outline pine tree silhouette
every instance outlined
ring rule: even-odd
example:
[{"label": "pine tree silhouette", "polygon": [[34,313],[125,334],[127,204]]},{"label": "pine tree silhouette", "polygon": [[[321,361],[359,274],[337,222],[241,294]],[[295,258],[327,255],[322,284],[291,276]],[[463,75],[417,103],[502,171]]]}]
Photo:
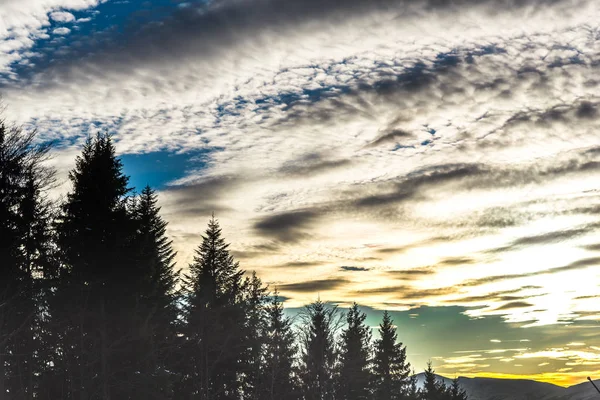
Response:
[{"label": "pine tree silhouette", "polygon": [[428,362],[428,366],[425,372],[425,381],[421,393],[421,400],[446,400],[450,395],[448,389],[444,383],[440,381],[438,381],[433,368],[431,362]]},{"label": "pine tree silhouette", "polygon": [[228,245],[221,236],[221,230],[218,223],[213,217],[209,223],[201,244],[196,251],[194,261],[190,266],[190,272],[184,277],[187,293],[185,299],[185,316],[186,324],[183,331],[186,341],[183,347],[182,358],[185,362],[181,390],[193,398],[204,399],[240,399],[242,388],[240,376],[243,369],[247,348],[244,336],[245,314],[243,272],[228,250]]},{"label": "pine tree silhouette", "polygon": [[335,398],[334,386],[335,370],[338,356],[335,344],[335,333],[338,329],[339,321],[336,307],[327,309],[324,303],[319,300],[305,307],[304,322],[302,329],[302,381],[305,400],[331,400]]},{"label": "pine tree silhouette", "polygon": [[375,341],[375,353],[373,362],[374,366],[375,380],[375,398],[379,400],[391,400],[402,399],[407,389],[409,382],[410,365],[406,360],[406,349],[401,343],[397,342],[397,337],[396,328],[387,310],[383,315],[383,319],[379,326],[379,334],[380,338]]},{"label": "pine tree silhouette", "polygon": [[264,349],[266,338],[266,333],[267,315],[265,306],[267,301],[267,289],[254,272],[250,277],[246,278],[244,284],[244,301],[245,311],[244,338],[246,345],[246,353],[243,358],[243,388],[244,398],[260,400],[262,391],[261,370],[264,354]]},{"label": "pine tree silhouette", "polygon": [[33,399],[44,365],[40,359],[42,346],[41,337],[42,310],[44,306],[43,287],[44,281],[54,268],[50,229],[51,219],[51,206],[44,196],[45,189],[52,183],[53,171],[42,166],[47,156],[48,146],[34,144],[35,131],[25,132],[17,126],[8,126],[4,121],[0,121],[0,239],[0,313],[0,399],[4,399],[8,392],[12,398]]},{"label": "pine tree silhouette", "polygon": [[133,356],[137,361],[136,394],[148,398],[165,399],[173,397],[173,384],[175,380],[172,370],[178,311],[178,294],[177,290],[178,276],[174,263],[175,253],[172,248],[172,242],[166,236],[166,222],[159,216],[158,197],[150,187],[146,186],[134,203],[133,210],[137,228],[133,244],[136,267],[131,269],[134,276],[131,283],[137,282],[137,287],[132,286],[131,290],[136,290],[137,301],[132,319],[133,335],[138,335],[137,346],[134,350],[138,352]]},{"label": "pine tree silhouette", "polygon": [[58,338],[62,345],[57,367],[64,372],[61,391],[63,398],[106,399],[117,398],[133,391],[131,386],[135,372],[131,358],[131,315],[135,302],[135,291],[130,291],[135,276],[129,268],[135,264],[131,244],[135,234],[135,223],[128,209],[128,178],[123,174],[121,161],[116,157],[114,147],[109,135],[100,134],[86,142],[81,155],[76,159],[76,166],[69,176],[73,187],[63,205],[57,228],[64,269],[61,275],[51,309]]},{"label": "pine tree silhouette", "polygon": [[267,321],[264,334],[265,342],[264,361],[261,368],[261,390],[259,398],[263,400],[300,400],[298,372],[295,366],[295,358],[297,351],[297,346],[291,320],[284,315],[283,305],[277,292],[275,292],[266,310],[267,314]]},{"label": "pine tree silhouette", "polygon": [[360,311],[358,304],[354,303],[347,313],[346,320],[346,328],[341,332],[340,351],[340,370],[338,394],[337,398],[345,400],[371,399],[371,392],[372,376],[371,369],[371,340],[372,336],[370,327],[365,324],[366,315]]},{"label": "pine tree silhouette", "polygon": [[468,398],[467,394],[466,393],[460,386],[458,378],[454,378],[456,379],[453,379],[452,384],[449,391],[449,400],[467,400]]}]

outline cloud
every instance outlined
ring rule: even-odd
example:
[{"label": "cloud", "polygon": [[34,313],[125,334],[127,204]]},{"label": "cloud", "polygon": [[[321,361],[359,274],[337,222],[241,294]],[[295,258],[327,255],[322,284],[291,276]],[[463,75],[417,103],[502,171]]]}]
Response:
[{"label": "cloud", "polygon": [[442,259],[438,263],[438,265],[443,266],[452,266],[469,264],[473,264],[477,262],[476,260],[470,257],[450,257]]},{"label": "cloud", "polygon": [[504,304],[496,309],[496,310],[500,311],[501,310],[509,310],[519,308],[526,308],[531,307],[534,305],[533,304],[523,301],[513,301],[515,302],[511,302]]},{"label": "cloud", "polygon": [[[141,154],[158,151],[184,153],[201,150],[200,160],[183,163],[175,182],[165,182],[159,197],[183,266],[212,211],[224,222],[224,231],[246,269],[257,269],[266,282],[302,283],[352,264],[370,271],[359,274],[365,281],[344,283],[331,289],[337,299],[350,302],[358,292],[366,304],[382,308],[388,297],[409,298],[397,304],[442,304],[490,303],[481,316],[509,302],[540,302],[522,293],[503,293],[514,278],[526,285],[545,274],[539,293],[563,293],[568,308],[590,311],[586,299],[575,299],[574,284],[567,282],[557,290],[550,275],[594,266],[583,241],[597,229],[597,180],[600,164],[596,133],[599,129],[596,66],[600,48],[588,38],[598,16],[594,1],[562,0],[419,2],[404,0],[294,2],[290,0],[221,1],[163,10],[153,21],[104,29],[99,22],[114,23],[112,4],[99,5],[93,21],[61,38],[47,35],[70,21],[53,19],[53,12],[73,12],[96,6],[95,1],[53,0],[42,3],[25,0],[25,13],[10,19],[11,37],[0,29],[0,87],[14,117],[39,129],[42,140],[55,140],[73,147],[89,134],[102,129],[113,133],[119,154]],[[565,316],[531,311],[527,318],[555,323]],[[1,4],[0,15],[11,15],[19,10]],[[517,308],[503,311],[518,316],[524,311]],[[277,278],[285,267],[295,274]]]},{"label": "cloud", "polygon": [[484,303],[491,304],[503,301],[508,301],[525,300],[528,298],[536,296],[534,295],[526,296],[521,294],[517,296],[514,295],[526,290],[539,289],[544,289],[540,286],[530,286],[524,286],[517,289],[505,290],[492,292],[484,294],[467,296],[448,300],[449,303],[456,304],[469,304]]},{"label": "cloud", "polygon": [[291,261],[280,266],[283,268],[296,268],[313,267],[319,265],[323,263],[312,261]]},{"label": "cloud", "polygon": [[359,290],[354,292],[355,296],[368,295],[380,295],[385,296],[390,299],[404,301],[424,300],[431,297],[445,296],[456,293],[461,290],[453,287],[448,287],[425,289],[421,289],[410,286],[402,285],[400,286],[394,286],[374,288]]},{"label": "cloud", "polygon": [[536,277],[542,275],[552,274],[583,269],[600,264],[600,257],[593,257],[589,258],[581,259],[560,267],[556,267],[548,269],[525,273],[502,275],[494,275],[482,278],[474,279],[465,281],[461,285],[466,287],[473,286],[479,286],[485,284],[507,280],[531,277]]},{"label": "cloud", "polygon": [[414,135],[408,132],[404,131],[400,129],[394,129],[382,135],[377,138],[366,146],[368,148],[375,147],[386,144],[394,144],[399,142],[404,139],[413,139]]},{"label": "cloud", "polygon": [[260,234],[284,242],[295,242],[307,237],[304,229],[310,227],[319,217],[319,212],[307,210],[305,211],[296,211],[267,216],[260,219],[254,224],[254,229]]},{"label": "cloud", "polygon": [[421,279],[429,275],[432,275],[436,273],[434,269],[430,268],[414,268],[416,269],[402,270],[392,270],[386,271],[386,274],[391,276],[396,279],[407,280],[416,280]]},{"label": "cloud", "polygon": [[278,290],[285,292],[310,293],[315,293],[333,290],[341,287],[348,284],[350,282],[348,280],[337,278],[333,279],[325,279],[294,283],[284,284],[277,286]]},{"label": "cloud", "polygon": [[312,153],[304,156],[297,160],[287,162],[278,170],[283,174],[295,177],[306,176],[312,176],[334,170],[349,166],[353,161],[346,159],[341,159],[333,160],[324,158],[321,154],[316,153]]},{"label": "cloud", "polygon": [[53,34],[58,35],[67,35],[72,32],[71,31],[69,28],[64,27],[60,27],[53,30]]},{"label": "cloud", "polygon": [[360,272],[369,271],[370,269],[371,268],[352,266],[342,266],[339,268],[343,271],[356,272]]},{"label": "cloud", "polygon": [[49,14],[52,20],[56,22],[63,23],[71,22],[75,21],[75,17],[72,13],[64,11],[56,11]]}]

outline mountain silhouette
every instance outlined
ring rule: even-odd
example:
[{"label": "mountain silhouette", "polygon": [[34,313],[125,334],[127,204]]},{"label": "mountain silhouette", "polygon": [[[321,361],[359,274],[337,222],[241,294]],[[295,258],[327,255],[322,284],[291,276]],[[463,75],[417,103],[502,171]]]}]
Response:
[{"label": "mountain silhouette", "polygon": [[[589,382],[585,382],[566,388],[547,383],[530,380],[510,379],[480,378],[471,378],[459,377],[459,382],[462,388],[466,390],[470,400],[600,400],[600,395]],[[418,387],[422,387],[424,380],[424,373],[416,374]],[[439,381],[443,382],[447,385],[451,384],[452,380],[446,377],[436,375]],[[600,380],[595,380],[596,385],[600,385]]]}]

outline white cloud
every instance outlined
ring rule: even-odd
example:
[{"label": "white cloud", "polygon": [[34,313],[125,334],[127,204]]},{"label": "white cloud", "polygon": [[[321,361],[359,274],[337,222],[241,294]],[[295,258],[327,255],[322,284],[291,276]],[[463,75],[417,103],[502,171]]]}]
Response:
[{"label": "white cloud", "polygon": [[[15,40],[20,44],[19,51],[27,51],[34,43],[32,39],[44,37],[45,33],[44,31],[50,24],[50,19],[49,14],[60,10],[67,12],[66,10],[83,10],[96,6],[101,0],[47,0],[43,1],[33,0],[4,0],[0,2],[0,37],[0,48],[4,42]],[[0,73],[8,71],[8,67],[14,60],[6,53],[0,50]]]},{"label": "white cloud", "polygon": [[64,27],[60,27],[53,30],[53,34],[58,35],[67,35],[72,31],[68,28]]},{"label": "white cloud", "polygon": [[[45,139],[71,139],[84,136],[91,126],[114,130],[119,152],[182,151],[217,147],[204,167],[196,171],[192,162],[186,176],[178,182],[188,188],[164,190],[160,199],[184,266],[211,211],[217,209],[226,235],[240,254],[254,254],[243,259],[245,269],[257,268],[266,281],[298,282],[314,279],[347,279],[347,285],[328,292],[337,301],[353,301],[356,291],[412,285],[416,298],[408,299],[391,290],[365,295],[362,301],[372,306],[401,309],[420,304],[439,305],[455,304],[479,306],[470,316],[502,315],[508,322],[554,324],[587,317],[580,312],[593,311],[592,302],[575,298],[581,287],[578,270],[557,272],[540,283],[533,275],[470,286],[460,284],[492,275],[535,274],[589,257],[589,252],[577,246],[592,239],[593,229],[565,238],[571,228],[597,223],[596,214],[574,211],[597,203],[598,156],[584,151],[598,145],[597,62],[600,50],[592,29],[599,14],[590,1],[564,1],[541,9],[513,11],[485,3],[478,7],[437,12],[394,13],[375,11],[318,24],[305,22],[234,33],[232,42],[205,43],[206,36],[184,36],[140,44],[150,46],[127,54],[116,48],[88,62],[75,59],[40,72],[30,80],[7,86],[4,95],[12,114],[24,122],[33,120]],[[298,240],[279,241],[274,233],[256,229],[262,219],[295,212],[315,217],[291,228]],[[433,273],[412,282],[390,279],[389,270],[417,270],[429,265]],[[518,240],[555,232],[564,232],[556,240],[524,247]],[[32,43],[4,41],[1,53],[20,58],[17,50],[30,47]],[[371,270],[359,278],[338,268],[351,262]],[[488,297],[492,293],[512,290],[516,286],[543,286],[529,291]],[[292,259],[305,266],[288,275],[280,271]],[[39,29],[47,25],[47,7],[40,11]],[[298,304],[314,294],[289,293]],[[485,253],[515,243],[514,250]],[[197,188],[211,187],[210,196]],[[458,292],[439,290],[454,285]],[[532,298],[511,300],[516,295]]]},{"label": "white cloud", "polygon": [[75,21],[75,17],[72,13],[64,11],[58,11],[50,13],[50,15],[51,19],[56,22],[62,23],[66,23]]}]

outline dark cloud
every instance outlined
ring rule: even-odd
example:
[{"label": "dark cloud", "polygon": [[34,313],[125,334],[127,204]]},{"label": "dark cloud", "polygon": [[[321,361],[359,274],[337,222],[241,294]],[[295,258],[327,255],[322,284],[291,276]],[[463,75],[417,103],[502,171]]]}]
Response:
[{"label": "dark cloud", "polygon": [[585,249],[589,251],[600,251],[600,244],[592,244],[583,246],[581,246]]},{"label": "dark cloud", "polygon": [[242,259],[247,259],[263,257],[267,254],[279,252],[280,248],[277,243],[269,242],[263,243],[249,246],[242,249],[232,249],[231,252],[234,257]]},{"label": "dark cloud", "polygon": [[358,296],[365,295],[388,295],[395,300],[421,300],[430,297],[443,296],[456,293],[460,291],[460,289],[453,287],[447,287],[428,289],[420,289],[406,285],[399,285],[401,286],[384,287],[355,291],[354,294]]},{"label": "dark cloud", "polygon": [[254,224],[254,228],[260,235],[267,236],[282,242],[296,242],[306,237],[305,229],[311,227],[314,222],[320,217],[319,213],[315,211],[306,210],[304,211],[295,211],[282,213],[268,216],[261,219]]},{"label": "dark cloud", "polygon": [[435,270],[431,268],[427,267],[425,268],[418,268],[402,270],[396,270],[386,271],[386,274],[396,279],[405,280],[417,280],[427,276],[435,274]]},{"label": "dark cloud", "polygon": [[278,284],[277,288],[282,291],[287,291],[303,293],[316,293],[316,292],[333,290],[349,283],[349,280],[339,279],[327,279],[317,280],[295,283],[279,285]]},{"label": "dark cloud", "polygon": [[449,303],[456,304],[466,303],[483,302],[493,303],[500,301],[510,301],[525,300],[529,298],[538,296],[539,295],[523,296],[514,296],[517,294],[525,290],[532,289],[542,289],[538,286],[524,286],[516,289],[500,291],[493,292],[482,295],[476,295],[468,296],[450,300],[446,301]]},{"label": "dark cloud", "polygon": [[395,187],[393,191],[387,193],[366,195],[355,202],[356,206],[361,207],[377,207],[390,205],[416,198],[420,190],[425,189],[431,186],[435,186],[457,181],[470,177],[480,175],[485,173],[486,167],[480,164],[444,164],[434,166],[419,170],[413,172],[399,182],[394,184]]},{"label": "dark cloud", "polygon": [[578,300],[587,299],[593,299],[600,298],[600,294],[596,295],[592,295],[580,296],[574,298]]},{"label": "dark cloud", "polygon": [[324,158],[323,155],[316,153],[311,153],[297,160],[295,160],[285,163],[279,170],[280,173],[294,177],[311,176],[348,166],[354,163],[350,160],[346,159],[335,159],[333,160]]},{"label": "dark cloud", "polygon": [[401,246],[399,247],[389,247],[379,248],[375,250],[376,253],[385,254],[396,254],[403,253],[407,251],[413,247],[411,246]]},{"label": "dark cloud", "polygon": [[[461,13],[464,8],[480,7],[484,13],[508,11],[512,12],[521,7],[546,7],[569,4],[568,0],[467,0],[455,1],[425,0],[418,1],[404,0],[348,0],[341,2],[337,0],[250,0],[246,1],[232,0],[206,3],[187,3],[159,21],[150,22],[140,26],[133,23],[123,30],[109,29],[79,38],[79,45],[55,53],[53,66],[39,65],[51,76],[55,76],[63,80],[83,76],[72,70],[73,65],[86,61],[89,72],[95,74],[106,73],[106,68],[119,72],[134,64],[165,63],[168,59],[181,61],[190,56],[202,55],[203,60],[208,60],[237,46],[242,46],[250,39],[260,42],[261,33],[274,32],[281,34],[309,23],[329,26],[352,17],[383,11],[402,20],[422,16],[423,11],[442,11],[446,14]],[[432,76],[416,68],[412,78],[408,77],[400,84],[408,90],[417,89]],[[457,55],[450,54],[436,59],[433,67],[440,73],[460,62]],[[398,81],[390,79],[379,83],[372,88],[384,95],[397,89]],[[44,81],[38,77],[37,82]]]},{"label": "dark cloud", "polygon": [[598,230],[600,227],[600,223],[592,223],[576,228],[549,232],[542,234],[522,237],[515,240],[507,245],[487,250],[486,253],[501,253],[516,250],[525,246],[544,245],[575,239],[576,238]]},{"label": "dark cloud", "polygon": [[353,266],[341,266],[340,269],[344,271],[357,272],[370,271],[370,268],[361,267]]},{"label": "dark cloud", "polygon": [[213,212],[217,214],[229,211],[227,207],[220,205],[220,201],[227,193],[241,183],[241,178],[236,176],[217,176],[187,184],[168,187],[160,192],[168,197],[167,203],[163,209],[166,213],[176,213],[181,216],[204,216],[209,215]]},{"label": "dark cloud", "polygon": [[449,258],[445,258],[438,262],[438,265],[443,266],[452,266],[469,264],[473,264],[477,262],[476,260],[470,257],[447,257]]},{"label": "dark cloud", "polygon": [[525,308],[533,306],[533,304],[523,301],[517,301],[513,302],[507,303],[495,309],[498,310],[508,310],[521,308]]},{"label": "dark cloud", "polygon": [[[596,120],[598,115],[597,111],[599,106],[598,101],[582,100],[569,104],[566,103],[555,105],[545,109],[532,109],[519,111],[505,121],[503,125],[493,130],[487,135],[509,131],[515,128],[526,128],[534,129],[547,128],[559,124],[566,127],[576,124],[587,123],[586,120]],[[503,145],[502,140],[496,142],[496,145]],[[544,74],[542,71],[538,73]]]},{"label": "dark cloud", "polygon": [[496,275],[475,279],[465,281],[459,286],[468,287],[478,286],[496,282],[514,279],[530,277],[535,277],[548,274],[553,274],[568,271],[583,269],[593,266],[600,265],[600,257],[593,257],[589,258],[581,259],[567,265],[534,272],[519,274]]},{"label": "dark cloud", "polygon": [[285,268],[301,268],[318,266],[323,264],[323,262],[315,261],[293,261],[281,265],[278,267]]},{"label": "dark cloud", "polygon": [[402,140],[410,139],[414,139],[415,136],[411,133],[400,129],[395,129],[380,136],[366,146],[366,148],[378,147],[378,146],[386,144],[394,144],[398,143]]}]

